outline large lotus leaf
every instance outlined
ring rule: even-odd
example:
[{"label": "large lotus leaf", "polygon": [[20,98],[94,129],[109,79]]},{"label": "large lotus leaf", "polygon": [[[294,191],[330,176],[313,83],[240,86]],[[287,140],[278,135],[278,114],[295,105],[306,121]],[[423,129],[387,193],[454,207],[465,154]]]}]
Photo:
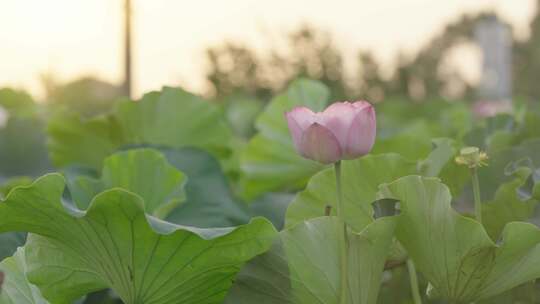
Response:
[{"label": "large lotus leaf", "polygon": [[3,260],[0,264],[0,272],[3,276],[3,281],[0,285],[0,304],[48,304],[49,302],[44,299],[37,287],[29,283],[25,274],[27,270],[27,267],[25,259],[25,249],[20,247],[14,255]]},{"label": "large lotus leaf", "polygon": [[523,181],[523,185],[520,186],[517,190],[518,195],[520,199],[524,201],[533,198],[540,199],[540,168],[534,166],[530,158],[524,158],[514,162],[510,162],[505,169],[505,174],[509,176],[514,176],[518,178]]},{"label": "large lotus leaf", "polygon": [[371,152],[373,154],[398,153],[406,158],[410,160],[418,160],[426,158],[432,150],[432,145],[430,129],[428,125],[424,123],[417,123],[402,128],[400,132],[387,136],[381,136],[377,139]]},{"label": "large lotus leaf", "polygon": [[237,135],[242,138],[250,138],[256,131],[254,126],[256,118],[264,108],[265,103],[260,100],[250,97],[233,95],[225,101],[225,113],[228,121]]},{"label": "large lotus leaf", "polygon": [[459,149],[457,144],[454,140],[447,138],[437,138],[432,140],[433,148],[431,152],[426,159],[420,161],[419,166],[419,171],[422,176],[431,177],[439,177],[450,189],[452,195],[457,196],[461,194],[465,186],[470,179],[470,172],[465,166],[459,165],[455,162],[455,157]]},{"label": "large lotus leaf", "polygon": [[540,138],[528,140],[520,144],[499,150],[489,152],[488,166],[480,169],[479,174],[481,184],[482,200],[493,200],[496,191],[502,183],[512,180],[512,176],[509,176],[506,172],[509,165],[517,161],[526,159],[531,162],[531,166],[538,168],[540,165],[540,143]]},{"label": "large lotus leaf", "polygon": [[532,198],[525,200],[521,200],[518,195],[518,189],[523,185],[523,181],[519,177],[514,180],[501,185],[495,194],[493,201],[488,202],[483,204],[482,213],[483,223],[488,233],[493,240],[497,240],[498,239],[506,224],[515,221],[525,221],[529,219],[533,216],[536,207],[538,203],[537,199]]},{"label": "large lotus leaf", "polygon": [[475,304],[510,304],[508,303],[517,304],[537,304],[540,297],[540,283],[536,281],[531,281],[531,282],[524,284],[503,293],[495,296],[488,299],[475,302]]},{"label": "large lotus leaf", "polygon": [[429,129],[431,137],[446,136],[455,138],[460,136],[472,127],[472,114],[469,108],[469,105],[464,102],[448,102],[448,100],[439,100],[431,98],[429,102],[415,103],[410,100],[399,98],[397,99],[390,97],[385,99],[385,102],[376,105],[378,113],[384,114],[378,117],[378,122],[380,120],[383,133],[390,132],[397,130],[402,130],[404,126],[408,124],[421,122],[429,125]]},{"label": "large lotus leaf", "polygon": [[293,83],[284,94],[275,97],[257,119],[255,128],[260,132],[251,139],[241,156],[241,170],[243,175],[241,180],[242,196],[248,199],[252,199],[265,192],[286,189],[293,189],[303,186],[312,175],[324,167],[320,164],[303,158],[295,151],[288,129],[284,113],[297,106],[305,106],[315,111],[320,111],[326,106],[329,96],[329,91],[325,86],[318,82],[307,80],[298,80]]},{"label": "large lotus leaf", "polygon": [[290,193],[274,193],[270,192],[261,196],[257,199],[249,204],[249,208],[252,216],[263,216],[270,220],[279,231],[284,227],[285,221],[285,217],[287,209],[290,204],[293,200],[296,194]]},{"label": "large lotus leaf", "polygon": [[150,149],[136,149],[117,153],[105,159],[101,179],[96,179],[82,175],[68,179],[68,186],[72,198],[80,209],[86,209],[94,197],[105,190],[117,187],[136,193],[144,200],[146,212],[162,218],[178,205],[185,198],[184,187],[187,178],[183,173],[168,163],[165,157],[157,151]]},{"label": "large lotus leaf", "polygon": [[159,150],[165,155],[170,163],[189,177],[186,186],[186,200],[168,216],[166,220],[179,224],[201,227],[223,227],[248,223],[250,216],[263,216],[269,219],[279,230],[283,225],[285,211],[292,198],[292,194],[286,193],[266,193],[248,205],[235,196],[231,190],[229,184],[216,159],[206,152],[196,148],[188,148],[176,149],[160,148]]},{"label": "large lotus leaf", "polygon": [[498,246],[492,241],[480,223],[470,218],[464,217],[452,209],[450,204],[451,200],[449,189],[436,178],[425,178],[418,176],[407,176],[389,184],[381,186],[380,198],[399,200],[402,211],[396,229],[396,236],[406,249],[418,268],[433,286],[430,293],[457,303],[467,303],[496,295],[540,276],[540,230],[532,224],[516,222],[507,224],[502,234],[502,243]]},{"label": "large lotus leaf", "polygon": [[[23,246],[26,241],[26,233],[20,232],[9,232],[5,233],[0,233],[0,262],[5,258],[12,256],[16,251],[18,247]],[[0,186],[0,200],[4,198],[11,190],[19,186],[28,185],[32,183],[32,179],[28,177],[16,177],[7,180],[3,182]]]},{"label": "large lotus leaf", "polygon": [[241,201],[235,198],[217,160],[208,153],[199,149],[193,148],[183,148],[181,149],[160,149],[167,159],[169,163],[186,174],[188,179],[185,189],[186,195],[186,200],[177,208],[172,211],[166,220],[179,224],[200,227],[224,227],[237,225],[247,223],[250,217],[247,205]]},{"label": "large lotus leaf", "polygon": [[77,164],[88,166],[97,170],[101,170],[103,159],[113,153],[117,148],[123,144],[122,133],[120,127],[114,119],[110,116],[93,118],[88,120],[84,120],[73,114],[64,114],[57,115],[50,120],[48,126],[48,146],[51,159],[56,166],[61,167]]},{"label": "large lotus leaf", "polygon": [[80,301],[74,304],[123,304],[123,303],[111,290],[107,289],[92,293],[86,296],[83,301]]},{"label": "large lotus leaf", "polygon": [[[104,177],[108,171],[118,179],[122,177],[124,181],[133,180],[137,182],[121,185],[117,183],[104,187],[102,181],[92,177],[96,173],[82,168],[71,168],[65,171],[68,181],[68,186],[72,195],[79,202],[86,202],[79,208],[86,209],[87,205],[96,194],[104,190],[117,186],[131,191],[145,197],[141,190],[148,189],[148,197],[145,202],[160,193],[169,193],[174,194],[173,198],[179,199],[185,197],[180,206],[173,204],[165,204],[169,206],[177,206],[167,215],[166,220],[178,224],[204,228],[211,227],[228,227],[247,223],[252,216],[265,216],[278,228],[283,226],[285,210],[291,200],[291,194],[267,193],[249,205],[235,197],[225,176],[221,169],[218,161],[211,155],[205,151],[197,148],[183,148],[177,149],[149,146],[153,148],[153,150],[139,148],[115,154],[108,159],[114,160],[116,170],[107,169],[109,160],[105,161]],[[177,183],[169,190],[162,186],[163,190],[156,192],[151,189],[157,189],[159,183],[157,179],[163,179],[163,184],[177,179],[168,178],[177,176],[181,171],[188,176],[184,191],[180,192],[182,183]],[[118,174],[123,171],[129,171],[129,175]],[[161,207],[160,210],[169,211],[170,207],[165,209]],[[154,211],[147,207],[147,212]],[[145,183],[153,187],[148,188]],[[168,199],[171,195],[163,197]],[[155,202],[165,201],[161,199]],[[141,182],[141,187],[137,186]]]},{"label": "large lotus leaf", "polygon": [[[409,304],[414,303],[412,296],[409,274],[406,265],[406,261],[404,261],[395,267],[392,265],[392,269],[385,272],[379,293],[378,303],[383,304]],[[437,304],[441,304],[443,303],[429,301],[422,296],[422,303]],[[425,286],[424,282],[420,280],[418,285],[420,290]]]},{"label": "large lotus leaf", "polygon": [[[265,304],[310,304],[314,303],[327,304],[343,303],[340,299],[340,259],[337,234],[340,230],[337,217],[321,217],[304,222],[282,232],[270,251],[249,262],[239,275],[225,303],[244,304],[260,303]],[[389,217],[376,220],[359,233],[349,232],[348,238],[349,246],[349,264],[348,273],[350,285],[347,304],[376,304],[385,260],[392,242],[395,218]]]},{"label": "large lotus leaf", "polygon": [[507,114],[500,114],[496,116],[487,118],[479,123],[464,136],[463,140],[466,145],[475,146],[479,147],[484,150],[490,149],[496,146],[501,147],[502,139],[512,135],[512,132],[516,124],[515,118]]},{"label": "large lotus leaf", "polygon": [[61,175],[50,174],[39,179],[29,187],[19,187],[12,191],[4,202],[0,202],[0,232],[11,231],[26,231],[40,235],[29,238],[26,249],[28,269],[27,276],[30,282],[38,286],[45,298],[54,303],[66,303],[90,292],[108,287],[114,290],[125,303],[221,303],[241,265],[269,248],[276,233],[271,224],[263,219],[253,219],[249,224],[235,228],[201,229],[171,224],[145,214],[142,200],[139,196],[121,189],[108,190],[96,196],[87,211],[78,211],[63,204],[64,181]]},{"label": "large lotus leaf", "polygon": [[456,152],[455,144],[453,140],[446,138],[438,138],[432,140],[433,144],[433,149],[429,154],[426,159],[422,160],[419,165],[419,169],[423,176],[432,177],[438,176],[445,166],[454,159]]},{"label": "large lotus leaf", "polygon": [[227,125],[224,115],[219,107],[197,96],[177,88],[164,87],[161,92],[154,92],[147,94],[138,102],[124,101],[118,104],[115,112],[115,116],[122,128],[125,142],[132,144],[152,144],[173,147],[195,146],[217,153],[228,152],[233,130]]},{"label": "large lotus leaf", "polygon": [[[380,155],[369,155],[356,160],[342,161],[342,171],[344,212],[347,222],[355,231],[359,231],[372,221],[373,211],[371,203],[376,200],[376,196],[379,184],[390,182],[400,177],[417,173],[416,162],[409,161],[397,154],[382,154]],[[306,189],[298,194],[289,207],[286,214],[286,227],[291,227],[308,219],[325,215],[326,206],[332,206],[332,215],[336,212],[335,208],[337,197],[334,168],[328,168],[312,177]]]},{"label": "large lotus leaf", "polygon": [[536,105],[535,109],[529,105],[524,111],[523,116],[518,129],[516,136],[518,137],[517,141],[521,142],[529,139],[538,138],[538,131],[540,127],[540,110]]},{"label": "large lotus leaf", "polygon": [[33,182],[32,178],[25,176],[21,176],[17,177],[13,177],[5,180],[0,180],[0,199],[1,199],[5,198],[10,191],[16,187],[21,186],[29,185]]},{"label": "large lotus leaf", "polygon": [[49,147],[52,158],[56,166],[63,167],[76,164],[92,167],[97,170],[101,169],[104,158],[113,153],[124,145],[153,144],[173,147],[196,146],[212,152],[218,156],[229,157],[232,132],[226,121],[222,112],[219,107],[180,89],[166,87],[160,92],[147,93],[139,102],[126,100],[118,103],[114,111],[108,115],[87,120],[83,120],[73,115],[66,114],[58,115],[50,121],[48,130],[49,136]]}]

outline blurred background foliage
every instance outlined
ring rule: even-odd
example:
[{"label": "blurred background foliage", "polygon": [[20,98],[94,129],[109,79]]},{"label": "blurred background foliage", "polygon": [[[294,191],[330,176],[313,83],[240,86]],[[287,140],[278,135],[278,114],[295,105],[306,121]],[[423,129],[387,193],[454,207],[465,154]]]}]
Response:
[{"label": "blurred background foliage", "polygon": [[106,112],[112,109],[115,103],[123,93],[122,88],[104,81],[95,78],[91,76],[87,76],[64,83],[59,83],[52,74],[47,74],[42,76],[42,80],[46,93],[46,102],[56,107],[63,108],[69,111],[77,112],[84,117],[89,117]]},{"label": "blurred background foliage", "polygon": [[[359,49],[357,56],[358,69],[351,74],[344,62],[344,53],[338,47],[330,33],[307,24],[285,36],[286,47],[267,50],[264,54],[238,42],[225,42],[207,49],[207,91],[199,97],[181,90],[164,90],[162,94],[155,92],[145,95],[136,106],[123,96],[122,87],[88,76],[62,83],[51,74],[43,75],[42,80],[47,92],[44,100],[35,101],[26,92],[9,89],[0,89],[0,106],[6,118],[0,129],[0,179],[24,176],[35,177],[52,170],[76,164],[99,170],[103,159],[115,151],[134,145],[154,145],[170,148],[193,146],[205,149],[216,158],[232,185],[245,199],[258,196],[256,191],[249,195],[243,191],[250,179],[271,178],[263,156],[275,153],[273,157],[282,160],[281,166],[286,166],[288,154],[280,154],[283,126],[272,128],[285,104],[315,104],[319,108],[319,101],[309,100],[312,88],[293,84],[295,79],[313,79],[324,85],[329,98],[325,101],[366,99],[375,102],[378,114],[378,140],[373,153],[380,153],[399,150],[403,156],[416,160],[425,158],[432,149],[432,138],[450,137],[460,144],[478,145],[485,149],[501,150],[510,145],[518,145],[537,136],[537,115],[540,96],[534,77],[540,72],[540,6],[531,22],[529,38],[525,40],[513,39],[513,62],[514,114],[479,121],[470,110],[478,88],[449,67],[448,58],[457,46],[474,43],[474,27],[480,20],[497,17],[488,11],[477,15],[465,15],[449,25],[414,55],[399,55],[392,71],[384,70],[373,54]],[[205,136],[200,133],[200,123],[188,121],[194,114],[202,121],[213,116],[215,122],[207,126]],[[310,174],[299,175],[304,181],[289,186],[301,187]],[[201,137],[213,137],[212,142],[202,142]],[[175,98],[185,100],[181,105],[174,105]],[[307,100],[295,96],[305,91]],[[140,118],[144,123],[143,128],[135,122]],[[303,172],[316,172],[316,166],[312,168]],[[180,107],[189,108],[180,115]],[[175,126],[164,131],[164,125]],[[283,105],[272,108],[271,103]],[[268,183],[264,188],[272,191]],[[269,150],[275,145],[276,151]],[[182,132],[173,129],[183,128]]]}]

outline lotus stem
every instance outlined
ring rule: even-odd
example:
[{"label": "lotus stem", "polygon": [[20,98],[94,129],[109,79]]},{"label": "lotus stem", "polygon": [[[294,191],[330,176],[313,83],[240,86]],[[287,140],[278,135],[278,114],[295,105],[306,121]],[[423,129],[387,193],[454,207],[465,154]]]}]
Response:
[{"label": "lotus stem", "polygon": [[413,303],[416,304],[422,304],[422,302],[419,290],[417,275],[415,267],[413,261],[410,259],[407,260],[407,265],[410,281],[410,285],[413,298]]},{"label": "lotus stem", "polygon": [[342,195],[342,182],[341,161],[337,161],[334,166],[335,170],[336,182],[336,187],[338,200],[337,201],[336,210],[339,221],[338,237],[340,254],[340,267],[341,281],[340,300],[340,304],[348,304],[348,258],[348,251],[347,228],[345,220],[345,216]]},{"label": "lotus stem", "polygon": [[475,168],[471,168],[471,173],[473,190],[474,200],[475,217],[478,222],[482,223],[482,206],[479,181],[477,170],[476,166]]}]

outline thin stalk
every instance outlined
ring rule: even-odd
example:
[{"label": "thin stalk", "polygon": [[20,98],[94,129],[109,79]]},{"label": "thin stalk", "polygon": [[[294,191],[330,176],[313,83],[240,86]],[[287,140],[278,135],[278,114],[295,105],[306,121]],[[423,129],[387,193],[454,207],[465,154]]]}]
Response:
[{"label": "thin stalk", "polygon": [[536,280],[532,280],[529,285],[530,285],[529,291],[530,293],[530,303],[537,303],[536,290]]},{"label": "thin stalk", "polygon": [[337,201],[336,210],[339,221],[338,237],[340,254],[340,267],[341,281],[340,300],[340,304],[347,304],[348,302],[348,250],[347,229],[345,221],[344,209],[342,197],[342,183],[341,162],[339,161],[334,164],[336,179],[336,183],[338,200]]},{"label": "thin stalk", "polygon": [[482,223],[482,205],[480,193],[480,188],[477,170],[477,168],[472,168],[471,170],[472,184],[473,187],[474,201],[475,217],[478,222]]},{"label": "thin stalk", "polygon": [[413,303],[416,304],[422,304],[422,302],[419,290],[416,270],[413,261],[410,259],[407,260],[407,265],[410,281],[410,285],[413,298]]}]

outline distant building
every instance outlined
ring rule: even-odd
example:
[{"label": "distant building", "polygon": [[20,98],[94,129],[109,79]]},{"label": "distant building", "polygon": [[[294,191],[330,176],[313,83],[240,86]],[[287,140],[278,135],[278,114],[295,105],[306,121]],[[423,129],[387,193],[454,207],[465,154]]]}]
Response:
[{"label": "distant building", "polygon": [[478,90],[478,100],[489,101],[510,102],[512,97],[512,35],[510,27],[500,21],[494,16],[490,16],[481,20],[477,25],[475,29],[475,37],[478,44],[481,49],[483,57],[482,74],[481,81]]}]

